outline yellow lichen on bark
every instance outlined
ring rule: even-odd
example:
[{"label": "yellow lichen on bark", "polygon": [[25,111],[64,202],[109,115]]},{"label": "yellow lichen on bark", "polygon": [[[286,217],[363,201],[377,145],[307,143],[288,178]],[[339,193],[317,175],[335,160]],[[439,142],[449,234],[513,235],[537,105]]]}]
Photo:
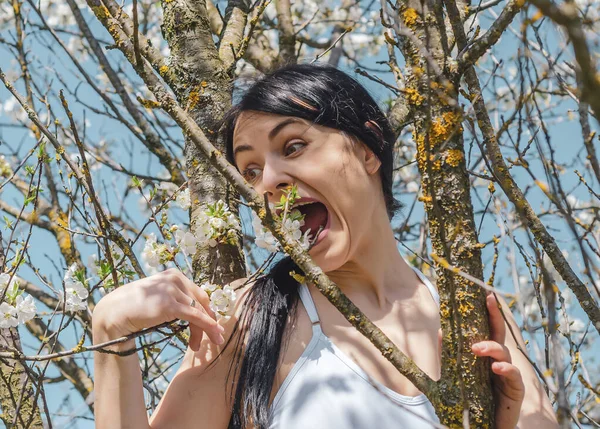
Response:
[{"label": "yellow lichen on bark", "polygon": [[450,111],[442,113],[441,117],[436,117],[432,123],[432,136],[436,145],[445,141],[454,133],[459,133],[463,131],[460,123],[462,118],[457,113]]},{"label": "yellow lichen on bark", "polygon": [[290,276],[294,278],[298,283],[304,283],[306,279],[305,277],[297,273],[293,270],[289,272]]},{"label": "yellow lichen on bark", "polygon": [[110,17],[110,13],[108,9],[103,5],[100,6],[91,8],[93,12],[98,18],[102,20],[106,19]]},{"label": "yellow lichen on bark", "polygon": [[419,15],[417,11],[413,8],[408,8],[404,11],[403,16],[403,18],[404,22],[407,27],[412,28],[417,24],[419,17]]},{"label": "yellow lichen on bark", "polygon": [[187,110],[189,111],[193,110],[200,100],[201,93],[205,92],[201,86],[199,89],[195,89],[191,91],[189,96],[188,99],[188,105]]},{"label": "yellow lichen on bark", "polygon": [[406,99],[408,103],[413,105],[418,106],[422,104],[425,98],[420,94],[419,94],[417,90],[413,88],[407,88],[404,90]]},{"label": "yellow lichen on bark", "polygon": [[57,214],[54,210],[49,212],[49,218],[59,226],[55,229],[58,241],[58,244],[62,254],[66,256],[70,252],[72,245],[70,233],[64,228],[68,228],[68,215],[62,211]]},{"label": "yellow lichen on bark", "polygon": [[[454,135],[462,132],[461,116],[453,111],[448,111],[432,119],[429,129],[429,148],[425,145],[426,139],[426,133],[422,132],[415,135],[416,131],[413,136],[417,146],[417,161],[421,171],[427,171],[427,158],[426,154],[429,150],[429,160],[431,163],[431,168],[435,171],[440,169],[442,163],[441,159],[435,157],[435,149],[447,141]],[[452,150],[450,149],[446,159],[447,163],[452,166],[457,166],[463,156],[461,150]]]},{"label": "yellow lichen on bark", "polygon": [[446,155],[445,162],[449,165],[453,167],[457,167],[462,159],[463,159],[463,154],[461,150],[455,149],[449,149],[446,153]]}]

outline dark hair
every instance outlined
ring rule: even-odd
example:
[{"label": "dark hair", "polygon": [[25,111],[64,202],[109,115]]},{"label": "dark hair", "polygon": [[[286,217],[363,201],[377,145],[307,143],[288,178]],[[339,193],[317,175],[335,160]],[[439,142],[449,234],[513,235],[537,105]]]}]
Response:
[{"label": "dark hair", "polygon": [[[276,70],[257,81],[242,95],[241,100],[225,114],[223,128],[227,159],[233,164],[233,134],[236,122],[241,112],[250,110],[301,118],[320,125],[341,130],[370,148],[381,162],[380,173],[387,213],[390,220],[402,206],[393,196],[393,150],[395,135],[387,119],[375,101],[361,84],[345,73],[331,66],[319,64],[291,64]],[[249,421],[259,429],[268,428],[269,412],[269,399],[275,377],[288,315],[294,318],[298,300],[298,283],[289,273],[293,270],[302,275],[302,271],[288,256],[279,260],[266,275],[257,279],[249,292],[240,320],[246,326],[247,346],[242,358],[240,352],[236,353],[229,372],[235,366],[235,373],[239,374],[229,429],[244,428]]]}]

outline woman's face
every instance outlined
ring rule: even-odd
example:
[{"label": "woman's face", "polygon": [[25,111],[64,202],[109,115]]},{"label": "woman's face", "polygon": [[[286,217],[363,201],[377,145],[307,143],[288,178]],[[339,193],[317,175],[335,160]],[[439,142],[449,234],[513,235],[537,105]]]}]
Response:
[{"label": "woman's face", "polygon": [[345,264],[368,234],[377,210],[385,210],[379,174],[380,160],[361,142],[353,143],[348,136],[336,129],[321,126],[299,118],[246,110],[239,115],[234,131],[233,146],[235,165],[245,178],[261,195],[268,191],[269,202],[277,203],[288,185],[296,184],[300,197],[315,198],[327,208],[328,226],[309,253],[324,272],[332,271]]}]

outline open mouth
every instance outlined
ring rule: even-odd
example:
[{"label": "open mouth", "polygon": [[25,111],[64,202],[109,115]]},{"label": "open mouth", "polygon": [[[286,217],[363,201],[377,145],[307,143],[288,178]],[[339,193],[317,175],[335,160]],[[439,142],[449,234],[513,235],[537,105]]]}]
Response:
[{"label": "open mouth", "polygon": [[[314,245],[324,237],[329,227],[329,214],[325,205],[319,201],[313,198],[304,197],[297,199],[291,210],[299,210],[304,216],[304,225],[300,226],[300,230],[303,235],[310,229],[308,237],[309,241]],[[276,214],[281,215],[282,210],[278,210]]]},{"label": "open mouth", "polygon": [[303,235],[310,227],[309,239],[312,241],[318,233],[324,230],[328,225],[328,211],[325,205],[319,202],[310,202],[310,203],[296,207],[301,213],[305,215],[304,220],[304,225],[300,227],[300,229]]}]

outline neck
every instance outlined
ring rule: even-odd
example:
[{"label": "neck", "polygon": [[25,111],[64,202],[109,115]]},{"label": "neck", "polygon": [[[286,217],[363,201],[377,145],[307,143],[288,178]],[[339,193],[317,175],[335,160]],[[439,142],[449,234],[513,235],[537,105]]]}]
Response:
[{"label": "neck", "polygon": [[338,285],[344,294],[350,298],[358,296],[365,298],[379,309],[384,309],[395,301],[399,288],[416,283],[416,278],[412,269],[407,263],[399,252],[392,228],[386,213],[379,214],[372,223],[373,227],[361,238],[356,251],[344,265],[337,269],[326,273],[330,279]]}]

